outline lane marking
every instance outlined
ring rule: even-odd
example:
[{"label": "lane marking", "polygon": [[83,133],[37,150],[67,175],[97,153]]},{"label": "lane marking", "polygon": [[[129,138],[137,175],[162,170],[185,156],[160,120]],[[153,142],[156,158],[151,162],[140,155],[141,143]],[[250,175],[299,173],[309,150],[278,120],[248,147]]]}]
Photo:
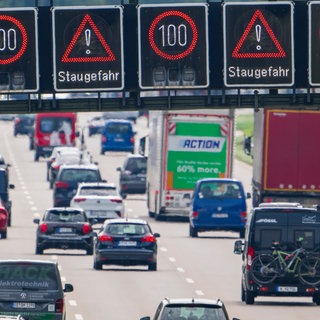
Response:
[{"label": "lane marking", "polygon": [[178,272],[184,273],[185,272],[183,268],[179,267],[177,269]]}]

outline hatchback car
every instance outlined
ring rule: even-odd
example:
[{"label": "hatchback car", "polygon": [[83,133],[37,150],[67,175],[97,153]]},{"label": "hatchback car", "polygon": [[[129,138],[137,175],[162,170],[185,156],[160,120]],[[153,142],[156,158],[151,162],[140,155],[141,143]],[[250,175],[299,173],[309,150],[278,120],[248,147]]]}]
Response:
[{"label": "hatchback car", "polygon": [[0,203],[0,237],[4,239],[7,238],[7,234],[8,220],[9,216],[7,211],[5,207],[1,204],[1,200]]},{"label": "hatchback car", "polygon": [[101,134],[102,130],[103,130],[104,126],[106,120],[101,116],[96,116],[89,120],[87,125],[88,129],[88,135],[89,137],[93,135],[100,134]]},{"label": "hatchback car", "polygon": [[115,120],[110,120],[106,121],[105,125],[102,132],[101,139],[101,154],[103,154],[107,151],[122,151],[134,153],[134,148],[135,138],[134,140],[135,133],[133,130],[132,123],[127,120],[119,120],[113,119]]},{"label": "hatchback car", "polygon": [[75,207],[82,208],[86,213],[90,221],[100,223],[107,219],[114,218],[119,218],[123,217],[124,211],[124,206],[122,198],[119,193],[115,185],[110,183],[99,183],[83,183],[79,184],[75,195],[72,199],[70,205],[71,207]]},{"label": "hatchback car", "polygon": [[71,200],[75,194],[78,187],[78,183],[85,182],[104,182],[101,177],[99,168],[96,165],[93,164],[89,165],[64,165],[60,167],[56,180],[54,184],[53,193],[53,207],[66,207],[70,205]]},{"label": "hatchback car", "polygon": [[[219,299],[216,300],[210,299],[178,298],[174,299],[165,298],[165,299],[161,301],[156,310],[153,320],[230,320],[225,306],[223,302]],[[140,319],[141,320],[151,320],[151,316],[147,316]],[[234,318],[232,320],[238,320],[240,319]]]},{"label": "hatchback car", "polygon": [[246,221],[247,221],[247,212],[246,199],[250,197],[250,193],[245,194],[243,185],[239,180],[231,179],[208,178],[197,181],[193,194],[189,219],[189,233],[191,237],[197,237],[199,232],[220,230],[227,231],[239,232],[242,239],[244,237]]},{"label": "hatchback car", "polygon": [[0,263],[0,298],[1,314],[15,316],[19,315],[26,319],[45,319],[66,320],[66,308],[65,293],[73,291],[73,286],[68,283],[62,284],[57,262],[53,261],[23,260],[2,260]]},{"label": "hatchback car", "polygon": [[46,210],[41,220],[38,218],[34,219],[34,223],[38,224],[36,235],[36,254],[42,254],[45,249],[55,248],[56,249],[79,249],[86,250],[88,255],[93,254],[93,239],[94,233],[85,213],[81,208],[51,208]]},{"label": "hatchback car", "polygon": [[113,219],[105,221],[95,239],[94,254],[94,269],[101,270],[104,265],[120,265],[125,266],[148,265],[148,269],[153,271],[157,270],[157,238],[161,236],[157,233],[153,233],[147,221],[136,219]]},{"label": "hatchback car", "polygon": [[141,155],[135,154],[130,154],[126,159],[122,168],[118,167],[117,169],[120,173],[120,177],[119,181],[120,187],[120,193],[124,199],[128,194],[144,194],[146,191],[146,182],[147,162],[147,158]]}]

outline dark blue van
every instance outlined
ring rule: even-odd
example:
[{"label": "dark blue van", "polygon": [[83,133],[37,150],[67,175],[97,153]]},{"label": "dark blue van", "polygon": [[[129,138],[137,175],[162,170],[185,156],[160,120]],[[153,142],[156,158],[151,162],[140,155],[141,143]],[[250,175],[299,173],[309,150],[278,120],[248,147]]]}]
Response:
[{"label": "dark blue van", "polygon": [[245,234],[245,227],[247,219],[247,212],[246,199],[251,197],[249,193],[245,194],[243,186],[239,180],[233,179],[210,178],[198,180],[195,187],[191,203],[191,211],[189,216],[190,226],[190,237],[197,237],[199,232],[211,231],[218,230],[239,232],[242,239]]},{"label": "dark blue van", "polygon": [[129,120],[113,119],[106,121],[104,126],[101,137],[101,154],[103,154],[107,151],[124,151],[134,153],[134,139],[135,133],[133,130],[132,124]]}]

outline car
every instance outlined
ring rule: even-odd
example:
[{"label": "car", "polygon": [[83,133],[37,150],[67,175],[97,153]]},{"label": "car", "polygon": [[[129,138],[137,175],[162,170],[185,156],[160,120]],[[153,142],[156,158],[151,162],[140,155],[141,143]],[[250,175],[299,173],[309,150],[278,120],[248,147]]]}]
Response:
[{"label": "car", "polygon": [[7,233],[8,221],[9,215],[4,205],[1,204],[1,201],[0,203],[0,237],[3,239],[7,238]]},{"label": "car", "polygon": [[72,199],[70,205],[72,207],[82,208],[86,213],[90,221],[94,221],[98,223],[104,222],[105,219],[115,218],[119,218],[123,217],[124,213],[124,206],[122,198],[119,193],[115,184],[109,183],[105,183],[98,182],[94,183],[79,183],[76,193]]},{"label": "car", "polygon": [[89,120],[87,125],[88,129],[88,135],[89,137],[93,135],[100,134],[101,134],[102,131],[104,127],[104,125],[106,121],[102,116],[96,116]]},{"label": "car", "polygon": [[120,219],[110,219],[105,221],[95,239],[94,250],[94,261],[93,268],[96,270],[101,270],[104,265],[116,265],[127,266],[148,265],[148,270],[157,271],[157,239],[161,235],[157,233],[153,233],[147,221],[139,219],[122,218]]},{"label": "car", "polygon": [[105,182],[101,177],[100,171],[98,166],[94,164],[85,165],[83,164],[79,164],[75,165],[62,165],[60,168],[55,181],[53,189],[53,207],[65,207],[70,206],[71,200],[75,194],[78,187],[78,183],[85,182]]},{"label": "car", "polygon": [[106,122],[101,135],[101,145],[100,154],[104,154],[107,151],[123,151],[133,153],[134,151],[134,147],[135,141],[134,137],[136,133],[133,131],[133,127],[131,122],[127,120],[120,120],[114,119],[106,121]]},{"label": "car", "polygon": [[46,210],[41,220],[38,218],[34,218],[34,223],[39,225],[36,232],[36,254],[42,254],[45,249],[55,248],[56,249],[79,249],[86,250],[88,255],[93,255],[93,239],[94,235],[92,227],[84,211],[79,208],[73,208],[65,207],[63,208],[50,208]]},{"label": "car", "polygon": [[8,226],[11,226],[11,222],[12,202],[10,198],[10,194],[8,190],[16,188],[14,184],[9,183],[9,173],[7,169],[7,168],[0,167],[0,195],[1,203],[5,208],[7,210],[8,216]]},{"label": "car", "polygon": [[48,172],[49,177],[50,189],[52,189],[57,176],[57,174],[61,166],[64,165],[90,164],[94,162],[92,162],[92,157],[89,153],[85,151],[81,151],[80,149],[75,149],[78,151],[70,150],[67,147],[66,150],[58,153],[54,160],[49,168],[49,174]]},{"label": "car", "polygon": [[17,136],[18,134],[23,135],[29,135],[29,134],[33,127],[34,126],[35,116],[34,114],[23,114],[19,115],[16,115],[15,119],[14,120],[14,133],[13,131],[14,136]]},{"label": "car", "polygon": [[129,154],[126,159],[122,167],[118,167],[117,169],[120,173],[119,183],[120,189],[120,193],[124,199],[128,194],[146,194],[146,182],[147,162],[147,158],[141,155],[137,154]]},{"label": "car", "polygon": [[[262,203],[257,207],[253,208],[247,222],[245,237],[244,241],[240,240],[235,241],[234,246],[234,253],[242,256],[241,295],[241,301],[249,305],[254,304],[256,298],[261,296],[278,297],[311,297],[315,304],[320,305],[320,261],[319,254],[320,232],[320,212],[318,208],[305,207],[296,202],[282,202],[280,203],[272,202],[270,203]],[[278,248],[280,248],[284,255],[283,259],[285,266],[292,261],[292,268],[290,272],[285,272],[285,267],[274,261]],[[303,248],[303,254],[298,256],[299,259],[293,260],[294,253],[299,248]],[[308,261],[307,272],[301,276],[301,271],[304,265],[304,261]],[[262,265],[268,260],[269,267]],[[282,270],[281,274],[278,275],[277,270]],[[298,260],[298,264],[293,262]],[[312,262],[308,259],[310,256]]]},{"label": "car", "polygon": [[[172,299],[168,298],[164,298],[159,304],[154,315],[153,320],[220,320],[229,320],[228,313],[224,303],[219,299],[188,298],[176,298]],[[151,316],[146,316],[139,319],[141,320],[151,320]],[[231,318],[234,320],[240,320],[237,318]]]},{"label": "car", "polygon": [[5,121],[13,121],[16,116],[16,114],[6,114],[2,113],[1,115],[0,113],[0,120]]},{"label": "car", "polygon": [[1,293],[0,297],[1,315],[21,316],[27,319],[45,319],[66,320],[66,308],[65,293],[72,292],[74,287],[69,283],[62,284],[58,263],[55,261],[24,259],[15,259],[10,260],[0,260],[0,289]]},{"label": "car", "polygon": [[189,235],[192,237],[198,237],[198,233],[202,232],[220,230],[226,231],[239,232],[240,238],[244,237],[246,221],[247,221],[247,210],[246,199],[251,197],[250,193],[245,193],[243,185],[240,180],[227,178],[205,178],[197,181],[191,200],[191,208],[189,216]]},{"label": "car", "polygon": [[78,153],[80,149],[74,146],[62,145],[64,146],[58,146],[54,147],[48,159],[47,160],[47,173],[46,178],[47,176],[47,181],[49,181],[49,172],[51,165],[55,160],[58,154],[62,153],[62,152],[66,151]]}]

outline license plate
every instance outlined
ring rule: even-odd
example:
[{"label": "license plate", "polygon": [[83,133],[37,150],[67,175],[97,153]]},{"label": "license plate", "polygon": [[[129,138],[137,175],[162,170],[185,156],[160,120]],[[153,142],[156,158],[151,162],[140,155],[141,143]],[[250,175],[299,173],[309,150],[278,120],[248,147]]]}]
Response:
[{"label": "license plate", "polygon": [[115,138],[114,141],[118,142],[122,142],[125,140],[122,138]]},{"label": "license plate", "polygon": [[216,213],[212,214],[212,217],[215,218],[228,218],[229,216],[229,214],[227,213]]},{"label": "license plate", "polygon": [[107,216],[107,212],[105,211],[90,211],[89,210],[88,215],[90,218],[95,217],[105,217]]},{"label": "license plate", "polygon": [[135,241],[119,241],[119,246],[136,246],[137,244],[137,242]]},{"label": "license plate", "polygon": [[277,286],[277,291],[280,292],[297,292],[298,290],[298,288],[296,287],[279,286],[278,288]]},{"label": "license plate", "polygon": [[19,302],[14,302],[12,305],[13,308],[29,309],[34,309],[35,307],[35,303]]},{"label": "license plate", "polygon": [[72,233],[73,231],[73,229],[71,228],[64,227],[60,227],[58,230],[59,233]]}]

